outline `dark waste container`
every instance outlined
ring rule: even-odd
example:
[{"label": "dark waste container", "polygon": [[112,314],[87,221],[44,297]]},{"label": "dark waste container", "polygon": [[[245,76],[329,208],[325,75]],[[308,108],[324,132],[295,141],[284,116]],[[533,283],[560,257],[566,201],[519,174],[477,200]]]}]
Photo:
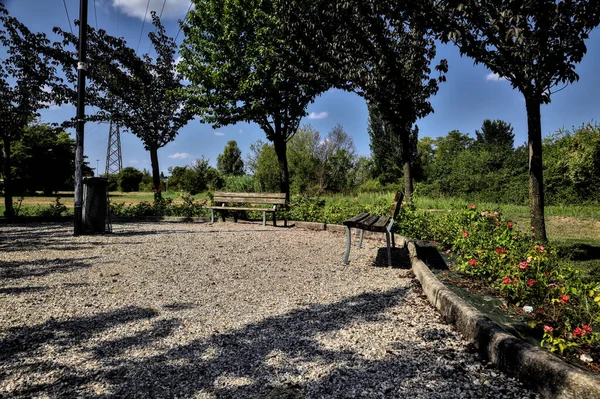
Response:
[{"label": "dark waste container", "polygon": [[108,179],[100,177],[88,177],[83,180],[84,191],[83,189],[83,209],[82,214],[84,234],[102,233],[106,232],[107,199]]}]

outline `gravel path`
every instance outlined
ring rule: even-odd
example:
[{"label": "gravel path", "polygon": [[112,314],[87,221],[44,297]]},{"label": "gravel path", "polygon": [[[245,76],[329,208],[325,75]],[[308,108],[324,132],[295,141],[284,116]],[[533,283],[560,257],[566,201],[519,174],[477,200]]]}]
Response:
[{"label": "gravel path", "polygon": [[253,223],[174,224],[116,224],[111,235],[73,237],[71,224],[0,225],[0,397],[176,398],[536,398],[515,380],[485,364],[427,302],[408,269],[407,255],[398,249],[394,253],[395,268],[379,267],[387,261],[381,242],[367,239],[362,250],[352,249],[348,268],[341,264],[346,241],[343,234],[271,227]]}]

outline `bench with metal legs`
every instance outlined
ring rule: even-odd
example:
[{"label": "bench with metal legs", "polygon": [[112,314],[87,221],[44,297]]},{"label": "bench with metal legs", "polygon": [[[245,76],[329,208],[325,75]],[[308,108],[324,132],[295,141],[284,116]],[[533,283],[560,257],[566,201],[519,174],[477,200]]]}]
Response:
[{"label": "bench with metal legs", "polygon": [[348,264],[349,257],[351,246],[351,228],[360,229],[360,235],[358,248],[361,248],[365,231],[376,232],[381,232],[385,234],[386,238],[387,255],[388,261],[388,266],[392,266],[391,255],[391,247],[395,247],[394,234],[392,230],[394,221],[398,214],[404,194],[398,191],[394,199],[394,203],[389,216],[384,216],[372,215],[368,213],[363,213],[348,219],[343,222],[346,231],[347,241],[346,251],[344,257],[344,265]]}]

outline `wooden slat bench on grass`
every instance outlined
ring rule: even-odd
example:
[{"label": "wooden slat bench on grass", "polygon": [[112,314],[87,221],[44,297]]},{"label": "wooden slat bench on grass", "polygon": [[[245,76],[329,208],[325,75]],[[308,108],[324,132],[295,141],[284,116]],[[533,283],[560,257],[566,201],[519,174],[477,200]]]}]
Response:
[{"label": "wooden slat bench on grass", "polygon": [[[232,210],[237,211],[254,211],[263,212],[263,226],[266,225],[266,213],[269,212],[273,213],[273,225],[276,226],[276,214],[278,205],[285,205],[286,201],[286,193],[242,193],[220,192],[215,192],[213,199],[214,205],[204,207],[211,210],[211,223],[214,223],[214,210],[221,211],[222,221],[226,220],[224,211]],[[273,205],[268,208],[265,205]],[[237,217],[233,220],[237,222]]]},{"label": "wooden slat bench on grass", "polygon": [[388,265],[391,266],[391,258],[390,235],[392,247],[395,247],[394,236],[392,229],[395,220],[402,204],[404,193],[398,192],[395,196],[393,205],[389,216],[372,215],[368,213],[361,213],[344,221],[343,224],[345,228],[347,236],[347,246],[344,258],[344,265],[347,265],[351,246],[351,229],[355,228],[360,230],[360,236],[358,248],[361,248],[364,234],[364,231],[377,232],[381,232],[385,233],[387,246]]}]

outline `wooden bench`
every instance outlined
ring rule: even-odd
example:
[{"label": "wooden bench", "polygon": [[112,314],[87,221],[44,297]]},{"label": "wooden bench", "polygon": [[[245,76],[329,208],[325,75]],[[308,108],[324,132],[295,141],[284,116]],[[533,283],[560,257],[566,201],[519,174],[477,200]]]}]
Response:
[{"label": "wooden bench", "polygon": [[389,216],[384,216],[372,215],[368,213],[362,213],[344,221],[343,224],[345,228],[347,236],[347,246],[344,258],[344,265],[347,265],[351,246],[351,229],[355,228],[360,230],[360,238],[358,248],[362,247],[364,231],[377,232],[381,232],[385,233],[387,246],[388,265],[391,266],[390,234],[392,247],[395,247],[394,236],[392,229],[394,221],[397,216],[403,200],[404,193],[398,192],[395,196],[393,205]]},{"label": "wooden bench", "polygon": [[[236,211],[254,211],[263,212],[263,226],[266,225],[266,212],[273,212],[273,225],[276,226],[276,217],[277,205],[285,205],[286,201],[286,193],[242,193],[216,192],[215,191],[213,201],[215,205],[204,207],[211,210],[211,223],[214,223],[214,210],[223,211],[233,210]],[[222,219],[225,221],[225,213],[221,212]],[[272,207],[266,208],[265,205],[272,205]],[[237,217],[234,217],[234,221],[237,221]],[[258,207],[254,206],[247,205],[258,205]]]}]

